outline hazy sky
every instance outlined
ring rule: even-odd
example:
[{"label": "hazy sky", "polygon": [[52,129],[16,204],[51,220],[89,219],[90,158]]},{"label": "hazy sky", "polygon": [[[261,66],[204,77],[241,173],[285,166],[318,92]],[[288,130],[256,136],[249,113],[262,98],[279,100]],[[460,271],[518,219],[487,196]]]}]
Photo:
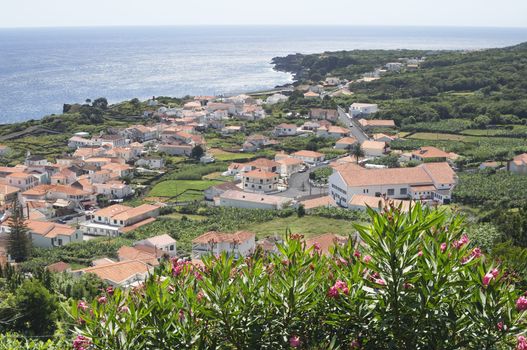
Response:
[{"label": "hazy sky", "polygon": [[243,24],[320,25],[429,25],[527,27],[527,0],[302,0],[266,0],[262,1],[246,0],[143,0],[2,0],[0,4],[0,27],[80,26],[135,25],[193,25],[216,24],[239,25]]}]

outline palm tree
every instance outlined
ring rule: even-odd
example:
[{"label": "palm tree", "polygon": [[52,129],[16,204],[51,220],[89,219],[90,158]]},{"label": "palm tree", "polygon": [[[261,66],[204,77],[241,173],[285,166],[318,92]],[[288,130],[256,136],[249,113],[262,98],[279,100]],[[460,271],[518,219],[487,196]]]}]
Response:
[{"label": "palm tree", "polygon": [[355,157],[357,164],[359,163],[359,160],[362,156],[363,158],[365,154],[360,144],[361,143],[355,143],[349,147],[349,155]]}]

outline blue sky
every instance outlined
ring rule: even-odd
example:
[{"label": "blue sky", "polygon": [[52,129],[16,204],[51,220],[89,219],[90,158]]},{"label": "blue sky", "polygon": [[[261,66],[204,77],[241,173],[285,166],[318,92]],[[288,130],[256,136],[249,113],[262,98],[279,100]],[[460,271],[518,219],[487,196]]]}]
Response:
[{"label": "blue sky", "polygon": [[240,0],[200,0],[196,1],[174,0],[47,0],[4,0],[0,5],[0,27],[82,26],[135,25],[231,25],[264,24],[281,25],[413,25],[418,26],[427,25],[513,27],[527,27],[527,0],[302,0],[268,0],[262,1]]}]

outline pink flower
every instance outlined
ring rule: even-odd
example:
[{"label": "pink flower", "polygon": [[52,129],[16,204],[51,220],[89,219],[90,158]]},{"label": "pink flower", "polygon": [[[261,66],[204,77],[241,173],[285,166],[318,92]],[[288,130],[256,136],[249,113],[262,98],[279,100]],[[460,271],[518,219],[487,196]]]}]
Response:
[{"label": "pink flower", "polygon": [[196,297],[198,301],[201,301],[203,299],[204,295],[202,291],[200,291],[198,292]]},{"label": "pink flower", "polygon": [[474,248],[471,254],[471,255],[473,258],[477,258],[481,257],[482,253],[481,254],[481,249],[479,247],[475,247],[477,248]]},{"label": "pink flower", "polygon": [[328,296],[332,298],[336,298],[339,294],[339,291],[346,295],[350,294],[349,293],[349,289],[346,283],[347,282],[345,282],[341,280],[337,280],[333,286],[328,290]]},{"label": "pink flower", "polygon": [[98,303],[102,304],[106,304],[107,302],[107,298],[105,296],[101,296],[97,299]]},{"label": "pink flower", "polygon": [[386,283],[382,278],[378,278],[374,280],[374,282],[382,286],[385,286],[386,284]]},{"label": "pink flower", "polygon": [[446,243],[442,243],[440,246],[440,248],[441,252],[445,252],[446,248],[447,248],[447,244]]},{"label": "pink flower", "polygon": [[467,235],[463,235],[459,241],[453,243],[454,248],[459,249],[457,248],[461,248],[461,247],[469,242],[468,236]]},{"label": "pink flower", "polygon": [[350,345],[350,346],[352,349],[356,349],[360,348],[360,342],[357,340],[353,340]]},{"label": "pink flower", "polygon": [[292,348],[295,348],[299,347],[301,342],[299,337],[297,336],[291,336],[289,340],[289,343]]},{"label": "pink flower", "polygon": [[172,268],[172,275],[174,276],[178,276],[182,273],[183,269],[184,266],[182,265],[177,265]]},{"label": "pink flower", "polygon": [[106,291],[109,295],[113,295],[114,294],[114,290],[112,286],[108,286],[110,287],[107,287]]},{"label": "pink flower", "polygon": [[341,289],[347,287],[347,284],[341,280],[337,280],[334,285],[337,289]]},{"label": "pink flower", "polygon": [[503,321],[502,323],[501,321],[497,323],[497,327],[499,331],[503,331],[504,326]]},{"label": "pink flower", "polygon": [[518,335],[517,341],[516,350],[527,350],[527,340],[525,336],[520,335],[519,337]]},{"label": "pink flower", "polygon": [[423,254],[422,250],[419,250],[418,255],[417,253],[418,257],[421,257]]},{"label": "pink flower", "polygon": [[183,310],[181,308],[179,311],[179,320],[182,321],[184,320],[185,316],[185,314]]},{"label": "pink flower", "polygon": [[203,277],[197,270],[196,272],[195,270],[194,275],[196,279],[201,281],[202,279],[203,281]]},{"label": "pink flower", "polygon": [[406,282],[403,284],[403,288],[406,289],[412,289],[414,288],[413,284],[409,283],[410,282]]},{"label": "pink flower", "polygon": [[369,255],[365,255],[363,259],[363,260],[365,263],[369,263],[372,259],[373,258]]},{"label": "pink flower", "polygon": [[86,350],[90,347],[91,343],[90,339],[84,336],[80,335],[78,335],[74,340],[73,342],[73,346],[74,350]]},{"label": "pink flower", "polygon": [[492,273],[488,273],[483,277],[483,281],[482,281],[484,286],[488,286],[489,285],[491,281],[494,277]]},{"label": "pink flower", "polygon": [[329,288],[328,293],[328,297],[333,298],[334,298],[338,297],[339,293],[337,288],[334,286],[333,286]]},{"label": "pink flower", "polygon": [[85,311],[89,308],[86,302],[82,301],[79,301],[77,306],[79,310]]},{"label": "pink flower", "polygon": [[527,299],[525,296],[521,296],[517,299],[516,304],[516,308],[518,311],[522,311],[527,310]]},{"label": "pink flower", "polygon": [[361,257],[361,253],[359,251],[355,251],[353,255],[355,256],[353,257],[360,258]]},{"label": "pink flower", "polygon": [[317,242],[316,241],[313,245],[313,247],[314,251],[319,252],[321,251],[321,247],[319,243]]},{"label": "pink flower", "polygon": [[496,268],[494,268],[491,272],[491,273],[495,278],[498,277],[499,273],[499,270]]}]

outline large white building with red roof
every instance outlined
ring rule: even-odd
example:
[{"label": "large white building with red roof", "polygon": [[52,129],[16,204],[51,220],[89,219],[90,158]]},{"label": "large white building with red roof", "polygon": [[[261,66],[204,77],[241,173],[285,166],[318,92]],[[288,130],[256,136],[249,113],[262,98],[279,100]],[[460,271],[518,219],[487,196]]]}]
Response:
[{"label": "large white building with red roof", "polygon": [[376,197],[384,196],[388,198],[399,199],[427,200],[436,201],[440,203],[450,203],[451,193],[457,181],[457,176],[447,162],[440,163],[425,163],[413,168],[397,168],[367,169],[345,164],[335,166],[333,173],[328,179],[330,195],[339,206],[347,207],[354,195],[364,195]]}]

